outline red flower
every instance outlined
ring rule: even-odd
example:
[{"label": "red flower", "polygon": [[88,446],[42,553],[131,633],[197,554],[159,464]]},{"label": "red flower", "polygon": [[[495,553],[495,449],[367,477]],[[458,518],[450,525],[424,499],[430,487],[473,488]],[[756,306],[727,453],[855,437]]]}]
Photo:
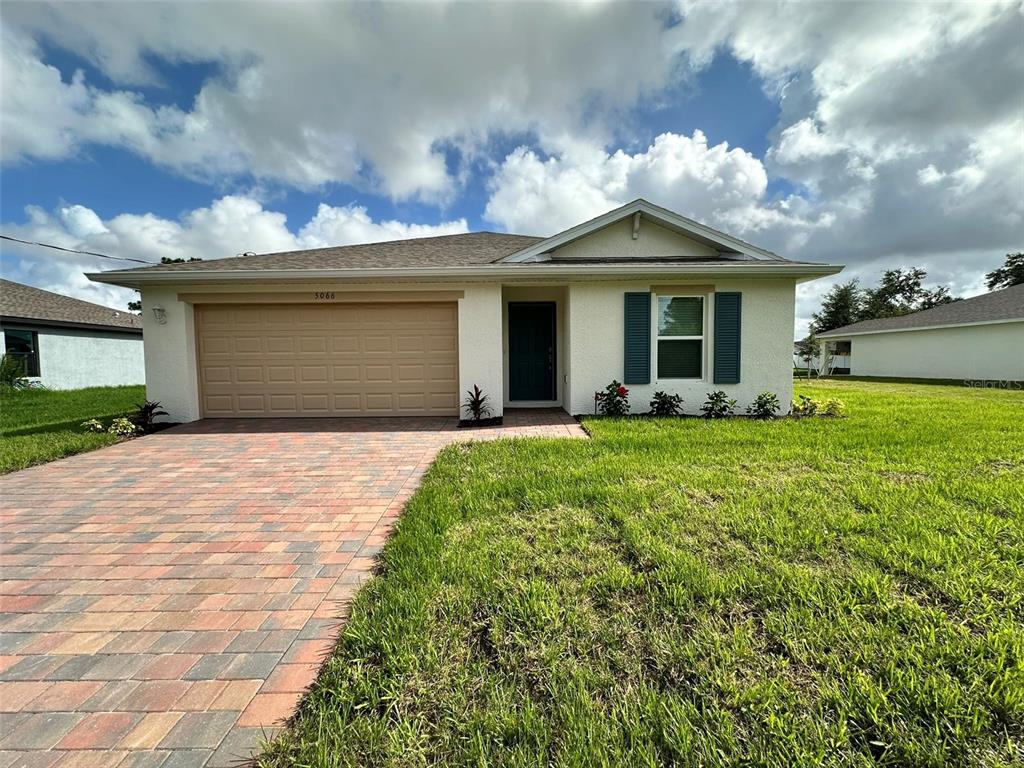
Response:
[{"label": "red flower", "polygon": [[626,396],[628,392],[627,388],[623,387],[625,386],[620,386],[617,391],[617,394],[622,397]]}]

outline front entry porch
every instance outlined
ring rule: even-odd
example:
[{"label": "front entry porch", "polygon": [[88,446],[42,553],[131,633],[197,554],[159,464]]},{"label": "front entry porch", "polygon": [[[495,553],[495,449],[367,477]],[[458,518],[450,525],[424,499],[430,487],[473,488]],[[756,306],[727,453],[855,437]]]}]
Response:
[{"label": "front entry porch", "polygon": [[568,378],[565,339],[566,289],[562,286],[505,286],[502,291],[503,381],[504,409],[562,407]]}]

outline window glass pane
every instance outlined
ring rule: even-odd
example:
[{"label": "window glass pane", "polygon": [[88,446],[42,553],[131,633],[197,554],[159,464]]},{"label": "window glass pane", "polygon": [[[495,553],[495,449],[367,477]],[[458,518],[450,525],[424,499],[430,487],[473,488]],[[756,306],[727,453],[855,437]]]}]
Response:
[{"label": "window glass pane", "polygon": [[658,340],[658,378],[700,378],[702,374],[702,340]]},{"label": "window glass pane", "polygon": [[4,332],[6,352],[13,354],[30,354],[34,351],[33,346],[33,332],[22,330],[7,329]]},{"label": "window glass pane", "polygon": [[22,375],[33,376],[39,375],[38,358],[36,351],[36,333],[31,331],[12,329],[4,329],[5,353],[18,360],[22,366]]},{"label": "window glass pane", "polygon": [[658,296],[658,334],[662,336],[698,336],[703,335],[703,299],[699,297],[680,297]]}]

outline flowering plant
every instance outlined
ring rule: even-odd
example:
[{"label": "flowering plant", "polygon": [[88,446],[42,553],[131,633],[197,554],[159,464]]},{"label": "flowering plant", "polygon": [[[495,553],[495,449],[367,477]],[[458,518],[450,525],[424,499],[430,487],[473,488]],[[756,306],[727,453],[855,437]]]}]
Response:
[{"label": "flowering plant", "polygon": [[599,413],[608,416],[622,416],[629,413],[628,389],[615,379],[597,396]]}]

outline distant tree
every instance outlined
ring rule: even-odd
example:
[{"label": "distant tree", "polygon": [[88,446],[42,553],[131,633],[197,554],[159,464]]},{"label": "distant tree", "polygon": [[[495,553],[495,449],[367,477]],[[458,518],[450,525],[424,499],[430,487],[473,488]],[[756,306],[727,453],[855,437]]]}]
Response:
[{"label": "distant tree", "polygon": [[[196,257],[191,257],[187,259],[179,258],[161,257],[160,264],[172,264],[198,262],[204,259]],[[142,307],[141,300],[134,300],[127,303],[129,311],[134,312],[142,312]]]},{"label": "distant tree", "polygon": [[925,270],[918,268],[905,270],[901,269],[885,271],[877,287],[865,290],[860,320],[893,317],[908,314],[916,309],[915,304],[922,290],[921,283],[926,274]]},{"label": "distant tree", "polygon": [[804,364],[806,369],[807,377],[811,378],[811,369],[818,354],[818,342],[812,329],[808,336],[797,342],[795,346],[797,355]]},{"label": "distant tree", "polygon": [[917,303],[917,310],[928,309],[937,306],[954,302],[960,300],[959,297],[955,297],[950,294],[948,286],[939,286],[931,290],[923,289]]},{"label": "distant tree", "polygon": [[925,270],[918,268],[889,270],[885,271],[877,287],[864,291],[860,320],[895,317],[955,301],[957,298],[950,295],[948,286],[939,286],[930,290],[923,287],[922,283],[927,274]]},{"label": "distant tree", "polygon": [[851,324],[860,320],[861,316],[863,299],[858,280],[854,279],[846,283],[834,285],[823,298],[821,311],[812,315],[811,334],[821,333]]},{"label": "distant tree", "polygon": [[991,291],[1024,283],[1024,252],[1018,252],[1007,255],[1003,266],[986,274],[986,286]]}]

